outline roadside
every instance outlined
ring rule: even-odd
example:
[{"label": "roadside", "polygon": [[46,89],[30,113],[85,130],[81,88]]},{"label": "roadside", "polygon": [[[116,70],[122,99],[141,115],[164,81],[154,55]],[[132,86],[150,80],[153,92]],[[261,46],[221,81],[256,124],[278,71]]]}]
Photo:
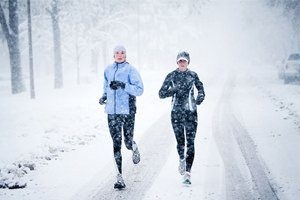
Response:
[{"label": "roadside", "polygon": [[250,73],[240,74],[237,81],[239,83],[236,88],[233,100],[235,116],[237,116],[242,124],[246,129],[256,145],[257,151],[265,165],[269,180],[275,191],[279,199],[296,199],[300,194],[300,175],[299,171],[300,165],[299,159],[295,159],[300,157],[300,146],[299,148],[300,138],[299,116],[300,110],[300,87],[296,84],[284,85],[281,80],[277,79],[277,72],[270,66],[263,66],[260,71],[254,74]]}]

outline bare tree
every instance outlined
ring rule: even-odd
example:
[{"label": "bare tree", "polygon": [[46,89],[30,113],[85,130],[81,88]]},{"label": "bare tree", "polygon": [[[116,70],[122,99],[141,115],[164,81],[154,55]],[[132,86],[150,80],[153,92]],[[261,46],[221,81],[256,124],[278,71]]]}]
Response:
[{"label": "bare tree", "polygon": [[35,99],[34,79],[33,62],[33,58],[32,41],[32,33],[31,16],[31,9],[30,0],[27,0],[27,5],[28,23],[28,37],[29,55],[29,61],[30,67],[29,65],[30,77],[30,91],[31,99]]},{"label": "bare tree", "polygon": [[9,14],[9,26],[8,26],[2,6],[0,5],[0,21],[2,28],[3,31],[6,38],[9,51],[10,60],[11,74],[11,85],[12,93],[14,94],[19,93],[24,91],[25,89],[23,81],[21,63],[19,44],[19,29],[18,8],[18,4],[17,0],[9,0],[9,8],[8,6]]},{"label": "bare tree", "polygon": [[61,41],[60,34],[59,19],[58,0],[53,0],[52,3],[52,10],[50,11],[48,10],[49,14],[50,13],[52,20],[53,37],[54,47],[54,69],[55,77],[54,86],[55,88],[59,88],[63,87],[63,74],[62,65],[61,46]]}]

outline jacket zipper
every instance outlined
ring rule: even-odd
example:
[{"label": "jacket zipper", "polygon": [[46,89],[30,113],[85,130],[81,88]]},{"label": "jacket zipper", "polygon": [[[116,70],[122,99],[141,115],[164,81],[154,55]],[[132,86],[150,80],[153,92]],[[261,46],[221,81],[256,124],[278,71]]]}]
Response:
[{"label": "jacket zipper", "polygon": [[[114,90],[114,114],[116,114],[116,90]],[[114,80],[115,82],[115,77],[116,73],[118,70],[118,62],[117,64],[117,68],[114,74],[113,82]]]}]

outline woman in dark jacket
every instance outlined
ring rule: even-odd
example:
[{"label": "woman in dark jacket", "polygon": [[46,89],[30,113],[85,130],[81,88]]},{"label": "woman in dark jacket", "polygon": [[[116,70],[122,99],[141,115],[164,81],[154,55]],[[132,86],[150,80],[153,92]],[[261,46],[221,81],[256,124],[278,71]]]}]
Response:
[{"label": "woman in dark jacket", "polygon": [[[179,171],[181,175],[184,175],[183,179],[185,184],[192,184],[190,179],[191,175],[190,173],[194,158],[194,140],[196,135],[197,127],[197,110],[196,105],[200,105],[204,99],[205,95],[203,85],[199,79],[197,73],[192,71],[187,68],[190,62],[190,58],[188,53],[183,51],[177,55],[177,60],[178,68],[167,75],[159,92],[159,97],[161,98],[172,97],[172,104],[171,119],[172,125],[175,135],[177,142],[177,149],[179,156]],[[194,97],[194,85],[198,92],[196,100]],[[186,155],[184,154],[185,150],[185,137],[187,142],[187,148]]]}]

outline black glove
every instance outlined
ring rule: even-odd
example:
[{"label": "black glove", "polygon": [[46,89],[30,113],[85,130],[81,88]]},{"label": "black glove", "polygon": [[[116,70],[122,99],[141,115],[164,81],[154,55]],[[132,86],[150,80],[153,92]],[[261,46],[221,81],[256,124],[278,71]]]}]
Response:
[{"label": "black glove", "polygon": [[198,96],[196,100],[196,104],[199,105],[201,104],[204,99],[204,97],[202,96]]},{"label": "black glove", "polygon": [[105,96],[102,96],[99,100],[99,104],[102,105],[106,104],[107,96],[103,95]]},{"label": "black glove", "polygon": [[125,83],[124,83],[120,81],[111,81],[110,86],[111,89],[116,90],[119,88],[120,88],[124,89],[125,87]]}]

